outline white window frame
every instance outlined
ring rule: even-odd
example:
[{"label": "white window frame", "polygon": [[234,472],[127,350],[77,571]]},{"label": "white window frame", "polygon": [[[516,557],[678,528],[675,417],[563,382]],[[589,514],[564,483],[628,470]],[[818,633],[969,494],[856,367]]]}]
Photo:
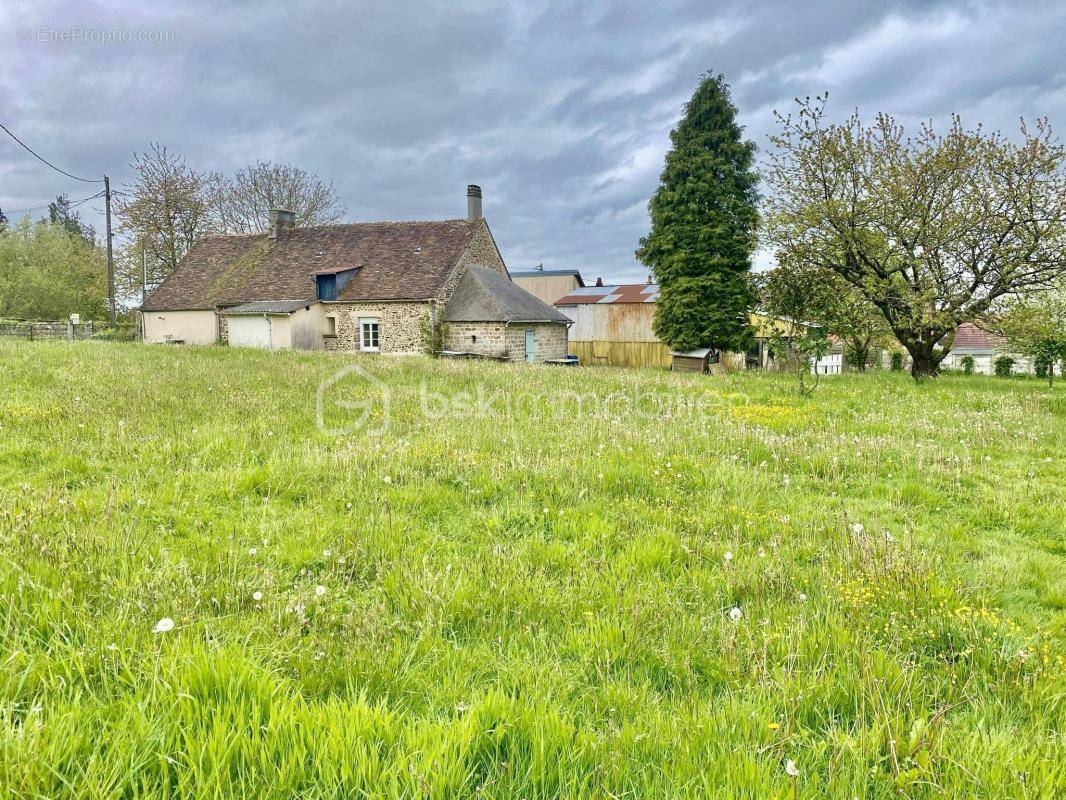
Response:
[{"label": "white window frame", "polygon": [[[380,318],[374,317],[361,317],[359,320],[359,340],[360,350],[364,352],[380,352]],[[373,344],[367,344],[368,339]],[[368,337],[368,331],[371,335]]]}]

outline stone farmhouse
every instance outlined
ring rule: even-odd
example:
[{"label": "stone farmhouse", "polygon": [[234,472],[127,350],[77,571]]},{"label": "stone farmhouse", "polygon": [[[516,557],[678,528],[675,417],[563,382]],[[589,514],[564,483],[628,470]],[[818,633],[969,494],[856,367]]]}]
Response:
[{"label": "stone farmhouse", "polygon": [[482,212],[481,188],[472,184],[467,191],[467,218],[441,221],[361,223],[297,228],[292,211],[271,211],[271,229],[263,234],[206,236],[191,249],[174,272],[147,296],[141,310],[141,334],[145,343],[226,344],[236,346],[404,354],[428,352],[439,334],[443,351],[536,363],[566,358],[569,318],[513,283]]}]

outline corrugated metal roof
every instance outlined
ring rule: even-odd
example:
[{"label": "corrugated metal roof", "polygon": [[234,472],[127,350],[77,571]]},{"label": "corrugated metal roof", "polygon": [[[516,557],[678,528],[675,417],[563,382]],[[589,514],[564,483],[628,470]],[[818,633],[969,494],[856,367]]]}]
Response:
[{"label": "corrugated metal roof", "polygon": [[287,314],[311,305],[309,300],[282,300],[280,301],[258,301],[247,303],[224,309],[223,313],[228,314]]},{"label": "corrugated metal roof", "polygon": [[659,284],[627,284],[621,285],[587,287],[575,290],[555,302],[556,306],[604,303],[653,303],[657,301],[660,289]]}]

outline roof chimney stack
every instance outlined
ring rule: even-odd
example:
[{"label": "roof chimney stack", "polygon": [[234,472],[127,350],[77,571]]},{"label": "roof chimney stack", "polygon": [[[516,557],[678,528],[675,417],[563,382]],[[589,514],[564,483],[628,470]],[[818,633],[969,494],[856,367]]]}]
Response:
[{"label": "roof chimney stack", "polygon": [[467,190],[467,222],[475,222],[482,219],[482,191],[480,186],[476,185],[468,185]]},{"label": "roof chimney stack", "polygon": [[604,286],[602,277],[598,277],[595,286],[598,287],[602,287]]},{"label": "roof chimney stack", "polygon": [[276,239],[281,231],[286,230],[292,230],[295,226],[295,215],[293,211],[284,209],[271,209],[269,213],[269,238]]}]

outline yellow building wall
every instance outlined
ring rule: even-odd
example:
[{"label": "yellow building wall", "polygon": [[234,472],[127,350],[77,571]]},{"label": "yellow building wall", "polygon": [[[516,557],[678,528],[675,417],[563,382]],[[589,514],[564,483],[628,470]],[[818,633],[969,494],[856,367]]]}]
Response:
[{"label": "yellow building wall", "polygon": [[201,345],[214,343],[217,338],[217,322],[215,312],[211,310],[198,311],[143,311],[144,339],[145,343],[158,343],[179,340],[187,344]]},{"label": "yellow building wall", "polygon": [[515,283],[544,302],[550,305],[579,287],[576,277],[569,275],[561,276],[519,276],[511,278]]}]

